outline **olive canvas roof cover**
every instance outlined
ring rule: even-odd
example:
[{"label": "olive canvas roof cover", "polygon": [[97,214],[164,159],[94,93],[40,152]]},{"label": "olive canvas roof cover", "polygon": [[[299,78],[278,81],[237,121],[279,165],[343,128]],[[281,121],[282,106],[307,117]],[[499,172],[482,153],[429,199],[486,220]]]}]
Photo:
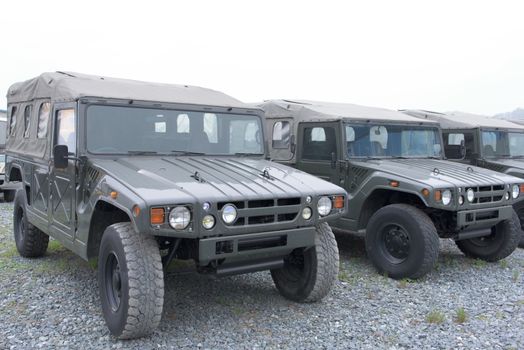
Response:
[{"label": "olive canvas roof cover", "polygon": [[247,105],[221,92],[205,88],[193,86],[156,83],[83,74],[68,72],[47,72],[29,80],[13,84],[9,89],[7,95],[8,103],[22,102],[37,99],[49,99],[55,102],[75,101],[83,97],[90,97],[109,98],[142,101],[150,101],[170,103],[192,104],[225,107],[251,108]]},{"label": "olive canvas roof cover", "polygon": [[[315,120],[330,120],[349,119],[398,122],[419,123],[423,122],[419,119],[394,110],[343,103],[326,102],[303,100],[269,100],[256,105],[263,109],[267,118],[276,118],[289,117],[298,119],[298,121]],[[433,124],[437,124],[429,119],[426,123]]]},{"label": "olive canvas roof cover", "polygon": [[400,110],[404,113],[423,119],[436,121],[440,124],[442,129],[459,129],[482,128],[490,128],[515,129],[524,130],[524,126],[508,121],[475,114],[456,111],[457,112],[452,112],[442,113],[423,110],[408,109],[404,110]]}]

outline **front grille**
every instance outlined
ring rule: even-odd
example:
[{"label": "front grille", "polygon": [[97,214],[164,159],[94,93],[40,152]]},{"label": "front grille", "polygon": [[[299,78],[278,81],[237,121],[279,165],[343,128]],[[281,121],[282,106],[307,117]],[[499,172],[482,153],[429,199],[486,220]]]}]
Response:
[{"label": "front grille", "polygon": [[505,191],[505,184],[496,184],[498,185],[493,185],[473,187],[467,187],[466,190],[471,188],[475,193],[475,198],[472,204],[480,204],[501,202],[503,200]]},{"label": "front grille", "polygon": [[237,208],[238,214],[237,220],[231,225],[236,227],[248,225],[259,225],[292,221],[296,219],[300,211],[301,205],[301,197],[289,197],[291,198],[268,199],[252,200],[248,201],[226,202],[221,202],[217,203],[218,210],[220,210],[227,204],[233,204]]}]

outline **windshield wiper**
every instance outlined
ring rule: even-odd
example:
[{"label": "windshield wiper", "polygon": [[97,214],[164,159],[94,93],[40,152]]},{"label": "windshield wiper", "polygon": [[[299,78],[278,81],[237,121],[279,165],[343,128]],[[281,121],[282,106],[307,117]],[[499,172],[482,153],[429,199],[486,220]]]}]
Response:
[{"label": "windshield wiper", "polygon": [[183,150],[172,150],[171,153],[175,153],[177,155],[206,155],[206,153],[202,152],[185,151]]},{"label": "windshield wiper", "polygon": [[257,153],[241,152],[237,152],[233,154],[236,156],[262,156],[265,154],[261,153]]},{"label": "windshield wiper", "polygon": [[149,151],[135,150],[131,150],[126,153],[133,155],[145,155],[154,154],[158,154],[158,152],[154,151]]},{"label": "windshield wiper", "polygon": [[409,157],[401,156],[391,156],[391,158],[396,159],[410,159]]}]

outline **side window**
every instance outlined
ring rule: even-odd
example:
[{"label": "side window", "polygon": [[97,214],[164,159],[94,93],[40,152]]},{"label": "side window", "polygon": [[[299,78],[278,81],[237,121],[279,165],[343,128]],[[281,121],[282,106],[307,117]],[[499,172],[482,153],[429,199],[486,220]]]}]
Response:
[{"label": "side window", "polygon": [[289,148],[290,144],[290,123],[287,121],[279,121],[274,124],[273,128],[272,141],[272,147],[278,149],[285,149]]},{"label": "side window", "polygon": [[12,106],[11,109],[10,117],[9,122],[9,135],[12,136],[14,135],[16,129],[17,117],[17,113],[18,109],[17,106]]},{"label": "side window", "polygon": [[177,133],[189,133],[190,131],[190,123],[189,116],[186,114],[179,114],[177,117]]},{"label": "side window", "polygon": [[337,153],[337,143],[335,129],[331,127],[304,127],[303,152],[302,158],[310,160],[331,160],[332,153]]},{"label": "side window", "polygon": [[463,133],[449,133],[447,136],[447,144],[450,145],[460,146],[463,141],[465,141],[465,138]]},{"label": "side window", "polygon": [[207,135],[210,143],[218,143],[218,125],[217,118],[216,114],[212,113],[206,113],[204,114],[203,125],[204,131]]},{"label": "side window", "polygon": [[38,119],[38,121],[37,138],[46,138],[47,136],[47,132],[48,124],[50,113],[50,104],[49,102],[45,102],[40,105]]},{"label": "side window", "polygon": [[23,136],[24,138],[28,138],[30,133],[32,105],[27,105],[24,110],[24,132]]},{"label": "side window", "polygon": [[76,134],[75,113],[73,109],[66,109],[57,111],[56,122],[56,136],[55,145],[67,145],[70,154],[76,154]]}]

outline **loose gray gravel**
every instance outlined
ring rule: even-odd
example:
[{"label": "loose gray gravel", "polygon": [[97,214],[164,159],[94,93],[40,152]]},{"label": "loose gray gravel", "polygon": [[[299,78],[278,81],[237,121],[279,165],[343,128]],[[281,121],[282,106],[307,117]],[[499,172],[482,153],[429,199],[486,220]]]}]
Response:
[{"label": "loose gray gravel", "polygon": [[[165,309],[160,327],[150,338],[131,341],[118,341],[109,335],[101,314],[96,273],[90,265],[52,241],[45,257],[38,259],[24,259],[17,255],[12,236],[12,205],[0,203],[0,349],[53,348],[124,348],[128,349],[185,348],[325,348],[392,349],[415,348],[524,349],[524,250],[519,250],[502,262],[491,264],[465,258],[451,241],[441,241],[441,253],[437,269],[420,281],[395,281],[377,274],[366,257],[362,239],[338,234],[341,256],[340,280],[330,295],[322,302],[314,304],[297,304],[284,299],[276,292],[268,272],[218,279],[196,274],[190,267],[179,264],[169,272],[166,282]],[[464,310],[465,321],[461,323],[456,318],[459,308]]]}]

